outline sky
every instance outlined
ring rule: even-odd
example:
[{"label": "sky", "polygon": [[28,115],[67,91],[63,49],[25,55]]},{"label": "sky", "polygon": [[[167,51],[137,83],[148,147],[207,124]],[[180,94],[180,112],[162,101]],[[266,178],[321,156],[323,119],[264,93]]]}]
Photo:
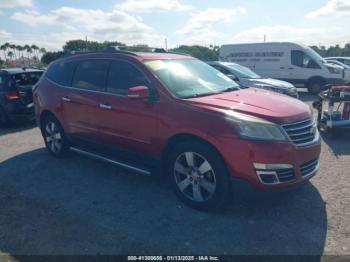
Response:
[{"label": "sky", "polygon": [[7,42],[18,44],[34,44],[52,51],[61,49],[65,41],[75,39],[85,39],[101,41],[119,41],[129,45],[146,44],[156,47],[164,47],[166,38],[169,47],[175,47],[183,44],[218,45],[233,43],[262,42],[265,35],[267,41],[288,41],[299,42],[309,45],[330,45],[350,43],[350,0],[258,0],[146,0],[101,0],[97,1],[81,0],[63,0],[59,1],[51,0],[0,0],[0,44]]}]

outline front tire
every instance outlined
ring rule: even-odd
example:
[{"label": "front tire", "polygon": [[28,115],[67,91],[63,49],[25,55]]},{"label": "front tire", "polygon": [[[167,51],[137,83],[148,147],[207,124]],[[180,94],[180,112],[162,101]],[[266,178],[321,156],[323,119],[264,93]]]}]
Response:
[{"label": "front tire", "polygon": [[315,95],[319,94],[322,90],[322,88],[325,84],[325,83],[319,80],[314,80],[309,83],[307,87],[309,92],[310,93]]},{"label": "front tire", "polygon": [[229,198],[230,188],[230,181],[227,169],[225,163],[215,149],[205,143],[188,141],[177,145],[172,151],[168,159],[167,172],[170,176],[172,185],[176,194],[185,204],[198,209],[211,209],[223,206]]},{"label": "front tire", "polygon": [[45,117],[43,121],[42,122],[41,129],[42,133],[45,143],[46,147],[50,154],[54,156],[54,157],[61,158],[67,156],[69,149],[69,143],[65,133],[61,125],[57,119],[53,116],[49,115],[49,116]]}]

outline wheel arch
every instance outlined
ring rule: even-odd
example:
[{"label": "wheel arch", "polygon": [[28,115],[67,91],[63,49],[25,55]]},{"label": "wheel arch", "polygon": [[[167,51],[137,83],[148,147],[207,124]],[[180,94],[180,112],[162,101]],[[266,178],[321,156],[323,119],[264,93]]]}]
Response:
[{"label": "wheel arch", "polygon": [[313,76],[309,78],[306,82],[306,86],[309,86],[311,83],[316,82],[320,82],[326,84],[327,82],[326,78],[325,78],[321,76]]},{"label": "wheel arch", "polygon": [[45,110],[41,112],[39,120],[40,121],[39,124],[40,122],[40,127],[42,127],[43,120],[47,117],[52,116],[56,118],[57,119],[57,117],[55,115],[55,114],[48,110]]},{"label": "wheel arch", "polygon": [[214,141],[209,141],[205,138],[199,135],[187,133],[179,133],[172,136],[167,140],[165,145],[162,151],[161,157],[162,161],[162,170],[164,171],[166,167],[168,161],[168,157],[171,151],[176,145],[176,144],[188,141],[194,141],[205,144],[213,149],[218,155],[225,164],[225,167],[228,168],[225,159],[221,153],[216,146]]}]

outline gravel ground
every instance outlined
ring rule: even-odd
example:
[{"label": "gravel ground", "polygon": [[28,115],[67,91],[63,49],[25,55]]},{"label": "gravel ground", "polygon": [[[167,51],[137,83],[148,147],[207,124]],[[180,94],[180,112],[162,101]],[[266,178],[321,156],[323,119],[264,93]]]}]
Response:
[{"label": "gravel ground", "polygon": [[[294,189],[282,192],[266,193],[257,192],[243,185],[234,185],[233,200],[227,208],[214,212],[200,212],[182,205],[167,187],[151,178],[124,172],[114,166],[77,155],[61,160],[50,157],[45,148],[38,128],[30,125],[22,127],[0,130],[0,253],[15,256],[21,254],[202,254],[271,254],[350,255],[350,135],[345,133],[335,138],[323,137],[320,172],[310,182]],[[309,103],[312,98],[304,94],[303,100]]]}]

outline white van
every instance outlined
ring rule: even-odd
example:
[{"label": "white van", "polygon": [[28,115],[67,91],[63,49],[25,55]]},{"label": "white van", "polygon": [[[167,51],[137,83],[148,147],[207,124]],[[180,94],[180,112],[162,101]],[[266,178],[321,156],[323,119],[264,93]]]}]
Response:
[{"label": "white van", "polygon": [[220,49],[220,61],[231,62],[237,63],[250,68],[258,74],[262,76],[284,80],[293,84],[298,87],[307,87],[310,93],[318,93],[325,84],[334,84],[339,85],[344,84],[344,70],[338,66],[329,64],[317,53],[312,49],[306,46],[300,44],[284,42],[286,43],[260,43],[223,45]]}]

